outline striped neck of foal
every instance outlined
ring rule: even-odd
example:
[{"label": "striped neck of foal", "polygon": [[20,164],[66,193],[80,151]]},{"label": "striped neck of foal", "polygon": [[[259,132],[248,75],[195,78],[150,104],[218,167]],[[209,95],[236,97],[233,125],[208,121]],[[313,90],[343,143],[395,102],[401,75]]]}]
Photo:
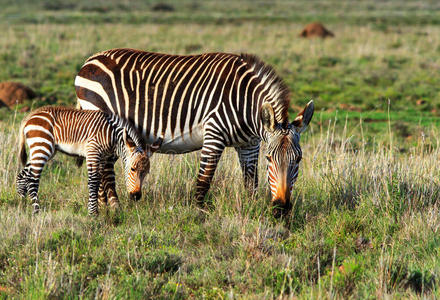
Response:
[{"label": "striped neck of foal", "polygon": [[143,139],[131,123],[128,121],[119,117],[115,115],[107,115],[108,120],[115,130],[114,129],[113,137],[115,141],[115,151],[117,156],[122,158],[125,164],[128,155],[127,150],[126,144],[123,137],[124,133],[124,130],[126,130],[127,136],[132,139],[135,144],[138,148],[144,149],[144,144]]}]

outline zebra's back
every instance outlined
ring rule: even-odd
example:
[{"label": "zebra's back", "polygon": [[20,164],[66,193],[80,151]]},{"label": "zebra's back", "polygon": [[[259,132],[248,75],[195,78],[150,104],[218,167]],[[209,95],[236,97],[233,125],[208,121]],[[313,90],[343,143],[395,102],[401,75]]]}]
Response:
[{"label": "zebra's back", "polygon": [[[235,96],[244,90],[238,90],[237,83],[248,71],[247,64],[240,55],[221,53],[212,53],[184,56],[146,52],[130,49],[115,49],[99,53],[89,58],[78,74],[75,83],[79,103],[84,108],[114,113],[133,122],[149,143],[161,136],[164,140],[160,152],[166,152],[172,150],[177,153],[192,151],[202,147],[205,122],[216,112],[222,119],[233,117],[236,123],[240,121],[248,112],[244,111],[245,107],[238,104]],[[224,131],[229,131],[242,124],[224,124]],[[233,116],[225,116],[226,111],[235,111]],[[230,131],[229,136],[234,136]],[[231,145],[235,142],[231,140]]]},{"label": "zebra's back", "polygon": [[37,109],[30,113],[23,122],[23,132],[29,147],[31,149],[40,144],[49,146],[53,152],[56,149],[68,154],[86,157],[87,145],[92,139],[97,143],[101,143],[101,148],[110,147],[113,140],[112,133],[110,126],[104,113],[99,111],[85,110],[78,110],[71,108],[48,106]]}]

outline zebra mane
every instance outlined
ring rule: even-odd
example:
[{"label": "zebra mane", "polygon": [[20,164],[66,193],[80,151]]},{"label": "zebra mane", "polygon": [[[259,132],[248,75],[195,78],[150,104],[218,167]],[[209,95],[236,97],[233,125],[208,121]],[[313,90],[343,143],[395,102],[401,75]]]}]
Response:
[{"label": "zebra mane", "polygon": [[107,57],[119,52],[119,54],[130,52],[133,53],[139,52],[137,53],[142,53],[143,51],[135,49],[129,48],[116,48],[114,49],[110,49],[106,50],[96,53],[91,56],[87,58],[86,63],[100,56],[107,56]]},{"label": "zebra mane", "polygon": [[243,61],[249,64],[249,66],[253,68],[255,73],[258,74],[264,83],[264,85],[270,85],[268,91],[272,95],[269,101],[273,106],[275,113],[277,121],[281,123],[286,125],[288,122],[288,111],[290,103],[289,90],[282,78],[277,75],[273,67],[263,62],[260,58],[255,55],[242,53],[240,57]]},{"label": "zebra mane", "polygon": [[107,50],[106,50],[95,53],[86,59],[85,63],[89,62],[90,61],[99,56],[104,55],[105,55],[112,52],[112,51],[116,49],[109,49]]},{"label": "zebra mane", "polygon": [[31,111],[31,113],[37,113],[43,111],[73,111],[77,110],[76,108],[69,106],[64,106],[48,105],[44,105],[46,106],[39,107]]},{"label": "zebra mane", "polygon": [[34,114],[39,113],[43,111],[47,111],[51,112],[56,111],[73,111],[77,110],[76,108],[67,106],[60,106],[50,105],[46,105],[37,108],[33,110],[29,113],[23,118],[22,123],[23,124],[33,116]]},{"label": "zebra mane", "polygon": [[107,118],[110,122],[115,123],[122,129],[126,128],[128,136],[136,143],[136,145],[142,147],[140,148],[145,148],[145,143],[143,138],[136,128],[130,121],[120,117],[115,114],[110,114],[106,113],[102,112]]}]

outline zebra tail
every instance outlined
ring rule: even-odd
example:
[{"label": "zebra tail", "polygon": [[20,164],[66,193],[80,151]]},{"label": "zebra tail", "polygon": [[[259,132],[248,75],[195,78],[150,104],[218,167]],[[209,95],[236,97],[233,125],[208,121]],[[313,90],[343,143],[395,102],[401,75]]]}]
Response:
[{"label": "zebra tail", "polygon": [[22,122],[20,127],[19,136],[19,155],[23,168],[26,164],[27,160],[27,156],[25,142],[24,129],[26,122],[28,118],[25,118]]},{"label": "zebra tail", "polygon": [[[83,157],[77,157],[75,160],[75,165],[79,168],[83,165],[84,159]],[[77,103],[75,108],[78,110],[82,110],[82,108],[78,100],[77,99]]]}]

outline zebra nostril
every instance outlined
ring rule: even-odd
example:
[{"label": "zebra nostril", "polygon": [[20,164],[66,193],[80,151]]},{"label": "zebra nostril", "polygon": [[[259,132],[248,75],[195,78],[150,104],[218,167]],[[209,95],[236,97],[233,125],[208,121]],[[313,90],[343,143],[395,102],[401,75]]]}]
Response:
[{"label": "zebra nostril", "polygon": [[130,194],[130,200],[135,201],[136,201],[140,200],[142,195],[141,192],[138,192]]}]

